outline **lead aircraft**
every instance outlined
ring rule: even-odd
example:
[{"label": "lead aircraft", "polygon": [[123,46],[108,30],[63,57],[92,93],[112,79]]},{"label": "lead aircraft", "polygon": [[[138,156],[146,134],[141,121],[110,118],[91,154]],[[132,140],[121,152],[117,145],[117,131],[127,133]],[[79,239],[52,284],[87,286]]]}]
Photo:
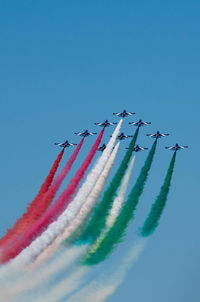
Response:
[{"label": "lead aircraft", "polygon": [[126,112],[128,111],[124,110],[121,112],[117,113],[113,113],[113,115],[116,115],[120,117],[125,117],[129,115],[133,115],[136,113],[130,112]]}]

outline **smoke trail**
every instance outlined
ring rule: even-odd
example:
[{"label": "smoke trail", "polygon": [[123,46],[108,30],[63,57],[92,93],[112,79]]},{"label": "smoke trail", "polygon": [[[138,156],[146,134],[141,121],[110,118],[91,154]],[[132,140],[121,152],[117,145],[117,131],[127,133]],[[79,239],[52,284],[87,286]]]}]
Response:
[{"label": "smoke trail", "polygon": [[[69,301],[85,301],[89,302],[96,301],[102,302],[106,300],[109,296],[115,292],[118,287],[123,281],[132,262],[137,260],[143,249],[146,243],[146,239],[139,239],[139,240],[130,251],[124,258],[122,264],[116,268],[118,270],[111,274],[112,278],[111,279],[110,274],[107,278],[103,277],[98,280],[94,281],[72,297]],[[175,162],[175,154],[174,154],[171,161],[163,184],[160,192],[145,222],[141,232],[141,236],[147,236],[151,234],[155,229],[158,225],[158,222],[164,208],[169,190]],[[57,292],[58,297],[63,297],[62,291],[66,294],[68,293],[69,285],[72,283],[73,289],[79,287],[77,286],[81,284],[80,275],[78,275],[78,279],[71,283],[66,286],[67,283],[65,283],[66,279],[61,282],[52,292]],[[65,293],[64,283],[66,287],[66,291]],[[82,279],[86,277],[81,275]],[[70,281],[70,277],[68,281]]]},{"label": "smoke trail", "polygon": [[44,231],[42,235],[34,240],[34,242],[20,254],[15,261],[23,264],[28,263],[34,260],[58,235],[63,232],[65,228],[68,224],[77,214],[80,208],[91,191],[103,169],[112,151],[114,145],[122,124],[122,120],[121,119],[115,130],[107,146],[102,155],[92,170],[88,175],[85,181],[82,186],[79,190],[73,201],[62,214],[57,221],[53,222],[46,231]]},{"label": "smoke trail", "polygon": [[107,214],[112,206],[115,195],[125,173],[132,155],[137,137],[138,136],[139,128],[137,128],[137,129],[132,140],[126,153],[118,169],[109,186],[105,192],[103,197],[101,201],[97,206],[94,211],[92,217],[79,239],[80,244],[84,242],[90,240],[94,241],[93,240],[97,239],[99,235],[100,235],[102,230],[105,226]]},{"label": "smoke trail", "polygon": [[[92,170],[88,175],[84,183],[77,194],[73,201],[69,206],[63,213],[59,218],[58,221],[53,222],[45,232],[30,245],[30,247],[26,248],[16,260],[16,262],[23,264],[28,263],[32,261],[62,232],[66,226],[75,216],[78,212],[81,206],[89,194],[95,184],[105,165],[112,151],[114,145],[122,124],[122,120],[120,120],[108,144],[101,157],[95,166]],[[80,181],[80,175],[82,176],[85,169],[86,164],[91,160],[91,156],[94,152],[94,146],[96,150],[103,134],[103,129],[100,135],[87,158],[82,166],[77,173],[78,175],[75,176],[73,181],[71,181],[72,185],[68,187],[74,191],[74,184],[77,185],[77,177]],[[52,211],[48,217],[49,223],[51,222],[49,218],[51,218]],[[63,201],[62,194],[61,196],[61,202]],[[53,207],[57,206],[56,202]],[[12,251],[9,253],[13,255]],[[69,191],[67,188],[67,194]],[[66,194],[66,190],[63,192]],[[55,210],[57,211],[58,206]],[[42,225],[44,225],[44,220]]]},{"label": "smoke trail", "polygon": [[38,299],[34,299],[34,302],[51,302],[60,301],[79,287],[84,280],[86,275],[88,272],[88,268],[84,267],[79,267],[75,272],[69,275],[54,286],[51,286],[48,290],[47,288],[46,294],[41,294],[39,298]]},{"label": "smoke trail", "polygon": [[79,233],[81,230],[83,221],[87,220],[93,207],[94,207],[102,191],[111,169],[113,165],[119,148],[120,142],[118,142],[113,151],[108,161],[107,162],[105,167],[94,187],[84,204],[82,206],[75,218],[72,221],[65,229],[63,233],[56,238],[53,243],[44,250],[39,256],[33,264],[34,267],[38,265],[50,257],[57,249],[63,240],[69,237],[70,235],[70,241],[74,241],[77,236],[79,237]]},{"label": "smoke trail", "polygon": [[[133,261],[136,262],[139,256],[143,250],[146,243],[146,239],[140,238],[138,242],[134,246],[129,253],[123,260],[121,266],[117,266],[117,271],[113,272],[111,277],[105,278],[105,276],[98,281],[94,281],[90,284],[86,286],[80,291],[69,299],[68,302],[73,302],[77,301],[82,302],[83,301],[91,302],[95,300],[97,302],[101,302],[106,301],[109,296],[113,294],[124,279],[130,266]],[[160,218],[166,204],[167,198],[169,191],[174,168],[176,156],[175,152],[172,158],[165,178],[159,194],[156,199],[146,220],[140,232],[141,237],[146,237],[152,234],[158,226]]]},{"label": "smoke trail", "polygon": [[77,302],[77,301],[81,302],[85,302],[85,301],[89,302],[93,302],[93,301],[97,302],[101,302],[106,301],[109,296],[113,293],[115,289],[115,285],[111,285],[109,284],[102,286],[104,285],[100,284],[101,280],[99,282],[95,281],[91,281],[93,282],[87,286],[86,286],[81,290],[68,299],[68,302]]},{"label": "smoke trail", "polygon": [[66,242],[74,243],[79,237],[85,227],[86,224],[90,216],[91,212],[93,208],[97,202],[100,195],[104,187],[106,181],[109,175],[109,172],[113,164],[117,154],[120,143],[120,141],[115,147],[105,169],[99,179],[91,193],[88,197],[88,198],[82,207],[77,217],[76,218],[69,227],[69,229],[65,234],[65,238],[71,235],[69,239],[68,238]]},{"label": "smoke trail", "polygon": [[175,152],[171,160],[165,179],[160,191],[160,192],[156,199],[146,220],[145,221],[143,226],[141,230],[141,236],[145,237],[151,235],[157,227],[159,223],[159,221],[163,211],[166,204],[167,198],[169,191],[173,172],[175,163],[176,156],[176,152]]},{"label": "smoke trail", "polygon": [[35,206],[32,206],[28,214],[24,217],[23,216],[17,231],[15,235],[15,232],[11,238],[7,241],[5,245],[1,247],[6,248],[11,244],[15,242],[13,241],[19,237],[17,236],[23,233],[38,219],[39,219],[46,210],[48,208],[60,187],[63,181],[67,174],[70,170],[82,146],[84,140],[83,138],[71,156],[62,170],[56,178],[52,185],[47,192],[43,195]]},{"label": "smoke trail", "polygon": [[113,205],[109,215],[108,216],[106,220],[106,226],[107,228],[111,228],[113,225],[123,205],[127,189],[132,171],[135,160],[135,154],[129,165],[127,172],[124,177],[123,180],[120,190],[118,194],[113,203]]},{"label": "smoke trail", "polygon": [[106,301],[108,297],[114,293],[118,287],[123,281],[126,276],[128,269],[130,269],[132,263],[137,261],[138,258],[145,246],[146,240],[141,238],[131,249],[123,259],[122,263],[117,265],[114,272],[108,272],[104,275],[93,281],[75,294],[67,301],[70,302],[86,302],[84,301],[91,302],[101,302]]},{"label": "smoke trail", "polygon": [[[53,205],[53,206],[46,211],[41,218],[36,221],[29,229],[24,235],[13,247],[1,252],[1,262],[4,263],[18,255],[20,252],[32,242],[32,240],[42,233],[43,230],[47,228],[50,223],[58,217],[71,200],[72,196],[75,192],[88,167],[91,162],[100,143],[104,132],[104,128],[99,135],[91,150],[83,163],[75,175],[70,182],[70,183],[57,200]],[[34,249],[29,248],[33,251]],[[42,246],[42,241],[41,244]]]},{"label": "smoke trail", "polygon": [[114,247],[118,245],[122,241],[129,223],[134,216],[134,213],[140,197],[143,191],[145,183],[147,179],[148,173],[151,167],[156,148],[157,142],[156,140],[152,147],[142,168],[139,176],[137,179],[136,183],[130,193],[127,200],[115,222],[113,226],[107,232],[103,239],[99,245],[98,239],[92,246],[85,259],[85,264],[90,265],[96,264],[102,261],[113,251]]},{"label": "smoke trail", "polygon": [[5,244],[12,239],[13,240],[14,239],[13,236],[15,237],[15,235],[19,234],[22,232],[21,228],[24,221],[25,220],[29,217],[31,212],[33,211],[34,207],[38,207],[40,201],[43,196],[49,189],[49,188],[51,185],[54,177],[64,153],[64,149],[62,149],[62,151],[58,154],[57,158],[54,163],[49,173],[41,187],[37,195],[34,199],[29,206],[26,211],[21,218],[19,218],[15,224],[12,228],[13,229],[8,230],[4,237],[0,239],[0,246]]},{"label": "smoke trail", "polygon": [[[66,271],[85,251],[86,247],[82,248],[78,247],[74,247],[66,250],[62,250],[57,254],[54,259],[53,259],[45,265],[41,266],[38,270],[34,271],[25,271],[20,269],[20,274],[10,282],[8,280],[1,289],[0,296],[1,301],[6,301],[6,299],[10,299],[19,295],[20,301],[24,300],[29,302],[30,298],[31,291],[36,292],[36,288],[44,287],[45,288],[48,286],[52,278],[53,278],[63,270]],[[22,299],[22,295],[25,295],[24,299]]]},{"label": "smoke trail", "polygon": [[113,203],[112,209],[110,211],[106,220],[106,225],[97,239],[90,249],[90,253],[95,253],[101,245],[101,243],[107,235],[107,233],[109,230],[114,224],[116,220],[123,205],[125,197],[126,192],[131,174],[132,170],[135,160],[135,156],[134,156],[129,165],[127,172],[124,177],[123,180],[120,190],[118,194]]},{"label": "smoke trail", "polygon": [[43,197],[40,201],[39,206],[34,208],[29,220],[25,221],[24,225],[25,229],[26,230],[32,223],[38,219],[39,219],[49,206],[50,205],[59,189],[67,174],[70,170],[74,162],[75,161],[82,146],[84,141],[84,137],[78,145],[71,156],[62,170],[56,178],[52,185],[48,191]]}]

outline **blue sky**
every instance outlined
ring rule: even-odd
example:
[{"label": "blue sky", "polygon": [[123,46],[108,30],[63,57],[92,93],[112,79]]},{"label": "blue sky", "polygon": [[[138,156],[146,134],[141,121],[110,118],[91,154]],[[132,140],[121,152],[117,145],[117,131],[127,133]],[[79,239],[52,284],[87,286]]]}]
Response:
[{"label": "blue sky", "polygon": [[[34,197],[58,152],[53,142],[67,139],[75,143],[80,140],[72,133],[86,129],[93,131],[97,129],[94,123],[107,119],[117,121],[116,117],[112,116],[112,112],[126,109],[137,113],[135,117],[124,120],[123,131],[131,135],[135,129],[128,125],[128,121],[142,119],[153,122],[151,126],[142,129],[137,143],[150,148],[153,140],[143,134],[158,130],[171,133],[168,138],[160,140],[148,182],[138,208],[136,218],[129,228],[127,240],[108,261],[110,265],[115,266],[128,248],[133,244],[135,231],[143,222],[160,188],[172,154],[163,147],[176,143],[189,145],[189,149],[178,153],[169,199],[159,227],[150,239],[146,248],[136,265],[129,271],[127,279],[109,301],[146,301],[152,302],[181,301],[199,301],[198,281],[199,277],[199,254],[200,250],[199,235],[199,157],[200,61],[199,56],[200,50],[199,1],[111,1],[1,1],[0,0],[0,96],[1,154],[0,158],[1,204],[0,235],[24,212],[26,206]],[[65,182],[65,186],[91,147],[94,139],[88,138],[71,172]],[[133,184],[145,159],[145,153],[137,155],[134,171],[131,182]],[[112,175],[122,159],[128,142],[123,141]],[[108,140],[113,129],[107,129],[103,142]],[[73,150],[66,150],[62,166]],[[106,263],[101,269],[106,270]]]}]

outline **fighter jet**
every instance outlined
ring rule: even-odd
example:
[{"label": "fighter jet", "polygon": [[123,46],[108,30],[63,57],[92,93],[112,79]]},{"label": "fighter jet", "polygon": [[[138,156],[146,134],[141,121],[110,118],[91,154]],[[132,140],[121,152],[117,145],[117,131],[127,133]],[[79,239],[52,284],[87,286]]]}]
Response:
[{"label": "fighter jet", "polygon": [[[144,150],[148,150],[148,148],[140,147],[138,146],[140,145],[136,145],[136,147],[134,149],[135,152],[144,151]],[[129,149],[129,147],[126,147],[126,149]]]},{"label": "fighter jet", "polygon": [[129,122],[130,125],[134,125],[138,127],[138,128],[142,126],[151,124],[151,122],[143,122],[141,119],[137,122]]},{"label": "fighter jet", "polygon": [[146,134],[146,135],[151,137],[156,138],[156,140],[161,137],[164,137],[170,135],[168,134],[162,134],[158,131],[154,134]]},{"label": "fighter jet", "polygon": [[135,152],[144,151],[144,150],[148,150],[148,148],[143,147],[139,147],[139,145],[136,145],[136,147],[134,149]]},{"label": "fighter jet", "polygon": [[106,146],[106,145],[104,144],[96,150],[101,151],[103,152],[105,150]]},{"label": "fighter jet", "polygon": [[124,135],[123,131],[117,138],[117,139],[122,140],[126,138],[127,138],[134,137],[129,135]]},{"label": "fighter jet", "polygon": [[128,115],[133,115],[136,113],[128,112],[125,110],[123,112],[115,113],[112,114],[115,115],[116,115],[120,117],[124,117]]},{"label": "fighter jet", "polygon": [[118,123],[114,123],[107,121],[109,120],[105,120],[105,122],[100,123],[96,123],[94,124],[105,128],[106,127],[108,127],[110,125],[115,125]]},{"label": "fighter jet", "polygon": [[68,142],[68,140],[67,140],[63,143],[54,143],[55,145],[65,148],[70,146],[74,146],[78,144],[73,144]]},{"label": "fighter jet", "polygon": [[95,135],[98,133],[88,132],[88,130],[83,131],[85,132],[77,132],[74,134],[81,136],[85,137],[84,138],[90,135]]},{"label": "fighter jet", "polygon": [[175,152],[182,149],[187,148],[189,147],[187,146],[179,146],[176,142],[175,146],[169,147],[164,147],[167,149],[175,151]]}]

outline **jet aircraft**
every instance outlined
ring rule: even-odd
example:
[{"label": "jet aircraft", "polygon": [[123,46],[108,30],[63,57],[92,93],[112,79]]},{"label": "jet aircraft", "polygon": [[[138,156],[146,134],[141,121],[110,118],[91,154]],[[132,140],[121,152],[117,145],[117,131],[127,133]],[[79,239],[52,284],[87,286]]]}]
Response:
[{"label": "jet aircraft", "polygon": [[106,145],[104,144],[101,146],[96,150],[101,151],[103,152],[105,150],[106,146]]},{"label": "jet aircraft", "polygon": [[143,147],[139,147],[139,145],[136,145],[136,147],[134,149],[135,152],[144,151],[144,150],[148,150],[148,148]]},{"label": "jet aircraft", "polygon": [[105,120],[105,122],[100,123],[96,123],[94,124],[105,128],[106,127],[108,127],[110,125],[116,125],[117,123],[110,122],[107,120]]},{"label": "jet aircraft", "polygon": [[164,137],[170,135],[168,134],[162,134],[158,131],[154,134],[146,134],[146,135],[151,137],[156,138],[156,140],[161,137]]},{"label": "jet aircraft", "polygon": [[[148,148],[140,147],[138,146],[140,145],[136,145],[136,147],[134,149],[135,152],[144,151],[144,150],[148,150]],[[129,149],[129,147],[126,147],[126,149]]]},{"label": "jet aircraft", "polygon": [[78,144],[73,144],[68,142],[68,140],[67,140],[63,143],[54,143],[55,145],[65,148],[70,146],[74,146]]},{"label": "jet aircraft", "polygon": [[176,151],[186,148],[188,148],[188,146],[179,146],[176,142],[175,146],[169,147],[165,147],[166,149],[173,150],[176,152]]},{"label": "jet aircraft", "polygon": [[98,133],[88,132],[88,130],[83,131],[85,132],[77,132],[74,134],[81,136],[85,137],[84,138],[90,135],[95,135]]},{"label": "jet aircraft", "polygon": [[125,111],[127,110],[122,110],[124,111],[117,113],[113,113],[113,115],[116,115],[120,117],[124,117],[130,115],[134,115],[135,113]]},{"label": "jet aircraft", "polygon": [[117,139],[122,140],[126,138],[127,138],[134,137],[129,135],[124,135],[123,131],[117,138]]},{"label": "jet aircraft", "polygon": [[138,127],[138,128],[142,126],[151,124],[151,122],[143,122],[141,119],[137,122],[129,122],[130,125],[134,125]]}]

